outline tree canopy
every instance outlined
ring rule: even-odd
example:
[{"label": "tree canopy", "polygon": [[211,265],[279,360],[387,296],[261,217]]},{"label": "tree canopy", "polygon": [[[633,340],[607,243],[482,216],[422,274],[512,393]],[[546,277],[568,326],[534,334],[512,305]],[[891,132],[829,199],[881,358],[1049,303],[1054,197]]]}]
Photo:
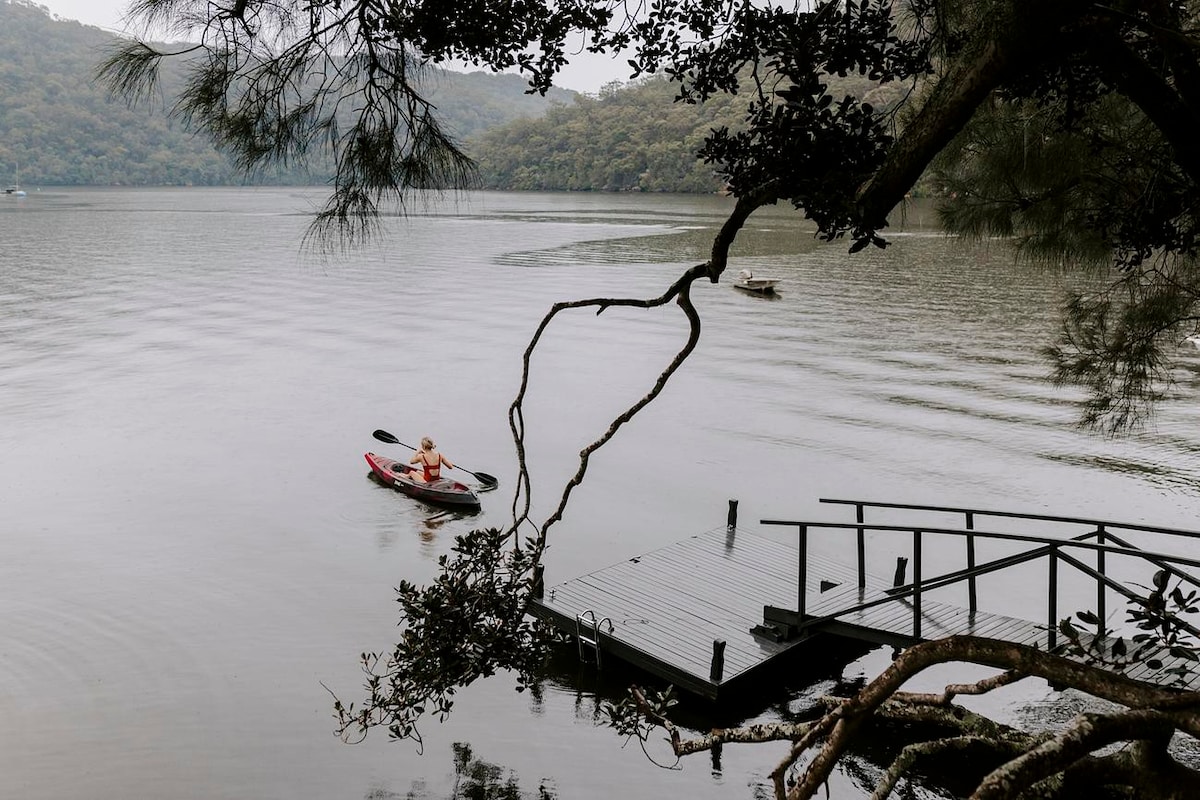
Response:
[{"label": "tree canopy", "polygon": [[[1169,381],[1172,349],[1196,325],[1200,275],[1196,268],[1200,109],[1200,4],[1192,0],[1132,0],[1103,4],[1089,0],[818,0],[810,5],[744,0],[666,0],[635,6],[616,0],[137,0],[131,8],[153,30],[167,29],[199,44],[177,53],[189,66],[179,110],[250,169],[327,149],[337,165],[333,195],[317,221],[317,234],[353,238],[366,232],[383,199],[404,200],[412,188],[473,185],[472,163],[445,129],[420,80],[428,66],[452,59],[525,73],[533,91],[546,91],[576,41],[591,51],[628,51],[631,74],[662,73],[675,82],[679,102],[701,103],[736,94],[745,110],[736,124],[713,129],[697,152],[738,199],[704,263],[689,268],[656,298],[596,298],[558,303],[544,317],[524,355],[522,385],[509,413],[520,466],[511,527],[462,536],[433,585],[398,587],[405,620],[394,652],[363,657],[369,696],[361,707],[337,705],[343,734],[385,726],[396,737],[414,738],[425,713],[446,714],[458,687],[507,668],[532,681],[545,636],[524,616],[549,532],[587,472],[589,458],[656,395],[696,345],[702,321],[689,292],[697,279],[720,280],[744,221],[763,205],[788,202],[816,222],[824,239],[848,239],[851,250],[886,246],[887,216],[927,172],[945,187],[944,219],[952,232],[1011,237],[1023,256],[1103,264],[1116,270],[1108,291],[1068,302],[1060,341],[1047,349],[1057,378],[1089,387],[1085,421],[1117,431],[1140,420]],[[813,797],[856,730],[894,699],[904,678],[940,661],[970,661],[1003,669],[1003,682],[1034,674],[1124,705],[1077,722],[1052,741],[1014,739],[1001,767],[978,786],[975,797],[1009,798],[1052,777],[1104,769],[1108,781],[1163,798],[1196,791],[1197,774],[1169,757],[1172,733],[1200,734],[1198,695],[1137,686],[1099,668],[1080,670],[1053,654],[974,639],[915,646],[858,696],[841,701],[812,726],[778,733],[793,742],[790,760],[776,772],[779,797]],[[661,307],[676,304],[688,320],[688,340],[651,389],[585,450],[552,515],[536,525],[529,517],[531,484],[525,465],[523,404],[533,350],[557,315],[581,308]],[[133,40],[106,62],[102,73],[117,90],[133,96],[153,87],[162,49]],[[848,74],[887,89],[892,101],[880,106],[836,89],[833,77]],[[634,703],[638,722],[616,715],[614,725],[669,724],[659,704]],[[1091,758],[1092,749],[1119,741],[1135,742],[1124,760]],[[971,685],[915,705],[944,706]]]}]

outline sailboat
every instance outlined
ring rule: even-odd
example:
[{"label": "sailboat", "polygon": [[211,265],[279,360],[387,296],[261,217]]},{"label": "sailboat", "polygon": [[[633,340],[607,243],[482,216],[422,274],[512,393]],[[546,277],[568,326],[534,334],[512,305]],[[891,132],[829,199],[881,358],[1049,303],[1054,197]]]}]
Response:
[{"label": "sailboat", "polygon": [[19,161],[16,166],[16,179],[15,183],[5,189],[4,194],[17,197],[26,197],[26,192],[20,188],[19,165]]}]

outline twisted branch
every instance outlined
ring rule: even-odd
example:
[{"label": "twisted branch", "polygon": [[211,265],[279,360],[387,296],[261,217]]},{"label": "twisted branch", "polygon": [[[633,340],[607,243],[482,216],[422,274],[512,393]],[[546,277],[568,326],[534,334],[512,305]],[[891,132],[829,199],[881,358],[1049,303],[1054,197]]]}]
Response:
[{"label": "twisted branch", "polygon": [[590,455],[610,440],[617,431],[639,411],[660,394],[666,383],[698,343],[701,325],[699,316],[690,298],[691,283],[708,273],[708,263],[691,267],[661,295],[651,299],[619,298],[597,298],[555,303],[543,318],[522,356],[522,378],[518,392],[509,410],[509,419],[518,457],[519,475],[513,501],[513,519],[510,532],[515,534],[521,525],[528,521],[531,501],[531,486],[524,444],[525,430],[523,406],[529,382],[532,355],[549,324],[561,312],[574,308],[597,307],[597,315],[612,307],[656,308],[675,299],[689,320],[689,337],[685,344],[663,371],[650,391],[614,420],[604,434],[581,451],[579,467],[565,487],[555,512],[537,528],[537,542],[544,542],[547,529],[562,517],[571,492],[584,479]]}]

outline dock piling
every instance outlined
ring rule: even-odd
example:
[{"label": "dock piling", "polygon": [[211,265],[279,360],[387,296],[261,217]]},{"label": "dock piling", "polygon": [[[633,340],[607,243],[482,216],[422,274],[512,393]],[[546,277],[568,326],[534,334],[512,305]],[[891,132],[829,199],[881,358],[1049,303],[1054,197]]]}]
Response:
[{"label": "dock piling", "polygon": [[710,680],[714,683],[718,684],[722,681],[724,669],[724,653],[726,645],[726,641],[722,639],[714,639],[712,645],[712,658],[710,670]]}]

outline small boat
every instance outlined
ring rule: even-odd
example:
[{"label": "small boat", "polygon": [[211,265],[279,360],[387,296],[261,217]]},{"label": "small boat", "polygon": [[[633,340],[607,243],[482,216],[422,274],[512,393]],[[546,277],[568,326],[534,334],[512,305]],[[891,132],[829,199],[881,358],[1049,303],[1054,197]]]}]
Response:
[{"label": "small boat", "polygon": [[775,286],[778,282],[778,278],[755,278],[751,270],[745,269],[739,270],[739,277],[733,284],[735,288],[754,293],[763,294],[775,293]]},{"label": "small boat", "polygon": [[430,482],[414,480],[409,474],[416,470],[408,465],[387,457],[368,452],[365,457],[374,475],[383,483],[393,487],[403,493],[431,504],[468,509],[477,509],[481,506],[478,497],[470,487],[462,483],[443,477]]},{"label": "small boat", "polygon": [[26,197],[26,192],[20,188],[20,174],[19,161],[16,168],[16,182],[4,189],[4,194],[16,197]]}]

